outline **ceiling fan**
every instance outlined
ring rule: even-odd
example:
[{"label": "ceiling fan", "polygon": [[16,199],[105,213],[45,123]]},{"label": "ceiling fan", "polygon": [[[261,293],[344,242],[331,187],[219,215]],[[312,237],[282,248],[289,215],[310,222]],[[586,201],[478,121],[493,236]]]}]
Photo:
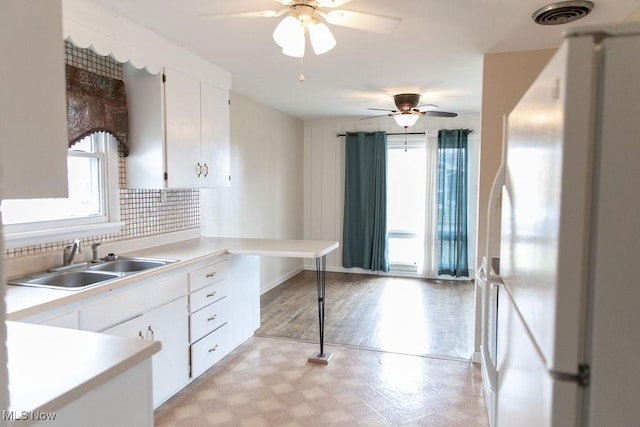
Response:
[{"label": "ceiling fan", "polygon": [[273,37],[286,56],[304,57],[306,34],[307,32],[313,49],[317,55],[330,51],[336,44],[336,40],[328,27],[325,23],[362,30],[383,33],[387,33],[393,30],[401,22],[400,18],[340,9],[334,9],[350,2],[352,0],[272,0],[285,6],[278,10],[269,10],[215,14],[205,14],[200,16],[206,19],[220,19],[236,17],[245,18],[263,17],[270,18],[288,14],[278,25],[273,33]]},{"label": "ceiling fan", "polygon": [[[387,114],[365,117],[361,119],[367,119],[385,116],[392,116],[398,125],[402,127],[407,128],[414,125],[420,116],[437,117],[456,117],[457,113],[437,111],[438,106],[433,104],[426,104],[418,105],[420,98],[419,94],[412,93],[394,94],[394,100],[397,110],[389,109],[369,108],[369,110],[382,111],[387,111]],[[428,109],[424,111],[419,110],[422,107],[427,107]]]}]

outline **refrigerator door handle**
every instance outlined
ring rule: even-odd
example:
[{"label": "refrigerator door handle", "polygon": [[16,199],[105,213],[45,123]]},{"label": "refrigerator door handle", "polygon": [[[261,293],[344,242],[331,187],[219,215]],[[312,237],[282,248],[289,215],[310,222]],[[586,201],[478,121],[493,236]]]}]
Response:
[{"label": "refrigerator door handle", "polygon": [[549,370],[550,376],[555,380],[563,381],[568,382],[577,382],[580,386],[585,387],[589,385],[590,375],[590,366],[586,364],[579,365],[578,373],[572,373],[562,372],[554,370]]},{"label": "refrigerator door handle", "polygon": [[483,260],[483,265],[486,264],[485,269],[485,277],[490,281],[500,281],[501,279],[499,275],[495,274],[489,263],[491,256],[492,230],[493,215],[498,197],[501,193],[502,188],[505,184],[505,171],[506,149],[507,141],[508,115],[503,115],[503,135],[502,156],[501,163],[495,176],[492,185],[489,196],[489,202],[487,208],[486,242],[485,253]]}]

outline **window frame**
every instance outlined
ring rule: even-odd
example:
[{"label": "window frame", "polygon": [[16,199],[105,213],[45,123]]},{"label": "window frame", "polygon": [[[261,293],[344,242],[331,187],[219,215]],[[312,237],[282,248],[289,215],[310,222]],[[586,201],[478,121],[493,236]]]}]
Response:
[{"label": "window frame", "polygon": [[[400,135],[396,136],[388,136],[387,143],[387,151],[396,150],[416,150],[425,149],[426,145],[426,135],[421,135],[417,136],[413,135]],[[419,263],[411,263],[399,261],[392,261],[390,257],[389,262],[390,273],[403,273],[417,276],[419,267],[418,266]],[[424,231],[422,231],[422,237],[416,230],[398,229],[387,229],[387,239],[391,238],[396,239],[408,239],[406,240],[418,239],[422,241],[424,238]]]},{"label": "window frame", "polygon": [[119,184],[117,142],[113,136],[103,131],[90,135],[96,152],[91,153],[76,151],[70,148],[68,152],[68,157],[91,157],[98,158],[100,162],[100,172],[102,207],[100,215],[86,217],[72,218],[26,223],[2,225],[5,239],[5,248],[9,249],[33,245],[51,243],[96,235],[116,233],[120,231],[124,223],[120,221]]}]

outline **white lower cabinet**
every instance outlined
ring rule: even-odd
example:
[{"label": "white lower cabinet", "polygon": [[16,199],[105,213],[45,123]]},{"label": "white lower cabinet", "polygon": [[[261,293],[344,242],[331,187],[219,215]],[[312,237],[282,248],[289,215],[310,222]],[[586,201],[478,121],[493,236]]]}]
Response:
[{"label": "white lower cabinet", "polygon": [[191,378],[196,378],[210,368],[232,350],[230,334],[231,329],[228,324],[230,315],[230,300],[228,296],[230,284],[227,277],[228,271],[228,262],[226,258],[213,257],[209,264],[191,271],[188,275],[189,286],[189,339],[190,345],[189,350],[191,365]]},{"label": "white lower cabinet", "polygon": [[38,324],[47,326],[51,326],[70,329],[79,329],[78,320],[78,313],[76,309],[73,309],[68,311],[62,310],[54,310],[42,313],[23,319],[22,322],[27,323]]},{"label": "white lower cabinet", "polygon": [[153,401],[154,407],[158,406],[187,384],[189,380],[188,369],[189,362],[188,354],[185,350],[188,340],[187,333],[188,329],[187,318],[187,298],[186,296],[164,305],[103,331],[105,333],[125,337],[137,337],[141,339],[157,340],[161,342],[162,348],[160,352],[153,356],[152,360],[153,370]]},{"label": "white lower cabinet", "polygon": [[230,328],[225,324],[207,335],[190,346],[191,366],[191,377],[196,378],[201,375],[210,368],[232,350],[230,346],[229,332]]},{"label": "white lower cabinet", "polygon": [[218,301],[205,307],[189,316],[190,322],[190,342],[194,342],[227,323],[229,319],[229,314],[228,299],[226,297]]},{"label": "white lower cabinet", "polygon": [[153,375],[153,404],[155,408],[214,365],[252,335],[260,324],[259,287],[259,258],[255,256],[222,256],[216,255],[202,260],[187,267],[153,275],[125,287],[22,319],[25,322],[100,332],[118,336],[161,341],[162,349],[152,357]]}]

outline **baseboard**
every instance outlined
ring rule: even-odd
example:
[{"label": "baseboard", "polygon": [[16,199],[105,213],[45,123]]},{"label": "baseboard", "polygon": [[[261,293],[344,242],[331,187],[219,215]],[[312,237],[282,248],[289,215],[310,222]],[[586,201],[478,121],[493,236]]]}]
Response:
[{"label": "baseboard", "polygon": [[471,361],[474,363],[481,363],[482,359],[481,354],[479,351],[477,351],[472,354],[472,356]]},{"label": "baseboard", "polygon": [[[335,266],[326,266],[326,272],[353,273],[357,274],[380,275],[385,275],[389,274],[379,271],[373,271],[360,268],[347,268]],[[317,266],[314,264],[304,264],[304,270],[308,270],[315,271]]]},{"label": "baseboard", "polygon": [[260,291],[261,295],[265,293],[283,283],[289,279],[303,271],[305,269],[302,267],[298,267],[287,273],[279,277],[271,282],[266,284],[262,284]]},{"label": "baseboard", "polygon": [[[423,277],[411,272],[395,271],[384,272],[380,271],[373,271],[360,268],[346,268],[338,266],[326,266],[326,271],[331,272],[346,273],[363,274],[381,276],[408,277],[416,277],[423,278]],[[464,282],[473,281],[475,274],[471,276],[472,270],[469,270],[470,277],[461,277],[443,276],[435,278],[428,278],[431,280],[459,281]],[[304,270],[316,271],[316,264],[304,264]]]}]

